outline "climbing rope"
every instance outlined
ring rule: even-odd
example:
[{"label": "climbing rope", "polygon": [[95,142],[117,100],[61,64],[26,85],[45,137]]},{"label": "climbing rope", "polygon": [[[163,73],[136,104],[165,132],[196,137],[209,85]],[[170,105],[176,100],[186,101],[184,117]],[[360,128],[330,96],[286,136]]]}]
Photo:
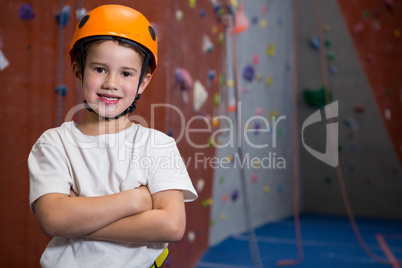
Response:
[{"label": "climbing rope", "polygon": [[[240,168],[240,179],[242,194],[242,202],[249,246],[252,261],[254,267],[258,268],[263,267],[262,259],[260,254],[257,240],[254,229],[252,225],[252,221],[250,211],[249,198],[248,198],[245,172],[244,168]],[[236,106],[235,113],[235,117],[234,121],[240,118],[240,122],[234,122],[238,125],[241,125],[241,104],[239,96],[239,89],[238,68],[237,57],[236,36],[234,28],[235,26],[233,6],[229,5],[228,4],[230,17],[229,27],[226,27],[226,36],[229,36],[228,31],[233,33],[231,39],[231,48],[232,54],[234,82],[234,95]],[[243,159],[243,155],[244,156],[241,144],[242,142],[242,134],[240,130],[237,136],[238,141],[237,148],[237,152],[240,159]]]},{"label": "climbing rope", "polygon": [[298,254],[298,258],[295,260],[281,260],[276,263],[278,266],[291,265],[296,265],[300,263],[303,259],[304,255],[302,243],[301,232],[299,209],[299,196],[300,192],[299,169],[299,163],[298,150],[299,146],[298,115],[298,75],[297,60],[298,56],[297,51],[297,22],[298,0],[293,0],[293,6],[292,10],[293,14],[293,59],[293,73],[293,96],[292,100],[293,104],[293,130],[292,128],[293,136],[293,195],[293,212],[295,228],[296,241]]}]

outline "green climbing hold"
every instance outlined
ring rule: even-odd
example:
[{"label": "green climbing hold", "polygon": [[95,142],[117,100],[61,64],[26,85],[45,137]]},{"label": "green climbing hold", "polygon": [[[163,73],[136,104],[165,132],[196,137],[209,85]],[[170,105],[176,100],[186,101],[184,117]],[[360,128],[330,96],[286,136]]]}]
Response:
[{"label": "green climbing hold", "polygon": [[332,45],[332,40],[328,38],[326,38],[324,42],[325,46],[327,47],[331,47]]},{"label": "green climbing hold", "polygon": [[327,52],[327,59],[332,61],[333,60],[335,59],[335,54],[333,52],[329,52],[328,54]]},{"label": "green climbing hold", "polygon": [[217,92],[215,95],[214,93],[214,98],[213,99],[215,108],[216,107],[218,107],[220,103],[220,96]]},{"label": "green climbing hold", "polygon": [[[331,102],[332,100],[332,94],[330,90],[329,93],[327,93],[324,86],[323,87],[316,89],[304,89],[303,91],[303,95],[305,100],[309,106],[317,108],[321,108],[325,106],[327,103]],[[329,95],[328,98],[328,102],[327,101],[327,94]]]}]

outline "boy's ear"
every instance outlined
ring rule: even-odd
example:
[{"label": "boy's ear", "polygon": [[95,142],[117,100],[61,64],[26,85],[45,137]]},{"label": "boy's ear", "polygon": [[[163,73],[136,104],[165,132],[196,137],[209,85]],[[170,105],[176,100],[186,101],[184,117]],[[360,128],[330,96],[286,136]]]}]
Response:
[{"label": "boy's ear", "polygon": [[138,94],[142,94],[150,82],[152,77],[153,76],[149,73],[147,73],[145,74],[139,89]]},{"label": "boy's ear", "polygon": [[76,81],[76,83],[81,84],[82,84],[82,73],[79,67],[77,62],[73,62],[72,66],[73,72],[74,77]]}]

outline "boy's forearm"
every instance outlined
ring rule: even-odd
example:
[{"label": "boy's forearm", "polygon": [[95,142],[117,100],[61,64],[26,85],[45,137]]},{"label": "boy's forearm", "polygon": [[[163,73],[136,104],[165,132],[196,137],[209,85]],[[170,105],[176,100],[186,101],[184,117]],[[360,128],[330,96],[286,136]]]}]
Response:
[{"label": "boy's forearm", "polygon": [[171,242],[179,241],[183,235],[185,227],[185,221],[181,224],[173,224],[174,220],[168,219],[168,215],[163,211],[159,210],[151,210],[119,220],[97,231],[86,236],[87,237],[96,240],[103,240],[134,243],[148,243]]},{"label": "boy's forearm", "polygon": [[176,191],[174,194],[169,191],[165,191],[170,193],[162,193],[166,202],[156,201],[156,207],[152,210],[146,211],[142,213],[121,219],[87,236],[89,238],[97,240],[104,240],[135,243],[175,242],[181,239],[185,230],[185,212],[184,203],[181,191]]},{"label": "boy's forearm", "polygon": [[[35,205],[37,219],[42,230],[47,234],[51,236],[63,236],[67,237],[76,236],[81,236],[98,230],[124,217],[145,211],[143,204],[140,199],[135,202],[135,196],[133,192],[126,191],[117,194],[95,197],[70,197],[60,194],[49,194],[38,199]],[[149,197],[149,210],[151,207],[151,198]]]}]

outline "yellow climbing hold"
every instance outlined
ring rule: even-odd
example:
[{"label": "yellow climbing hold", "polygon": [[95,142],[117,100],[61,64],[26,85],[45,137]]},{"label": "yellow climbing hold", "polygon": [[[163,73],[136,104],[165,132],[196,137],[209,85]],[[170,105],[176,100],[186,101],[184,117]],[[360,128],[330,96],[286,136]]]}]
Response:
[{"label": "yellow climbing hold", "polygon": [[267,48],[267,55],[270,56],[274,56],[276,53],[276,48],[275,44],[271,43],[270,43]]},{"label": "yellow climbing hold", "polygon": [[265,81],[265,85],[267,86],[271,86],[272,84],[272,77],[266,77]]},{"label": "yellow climbing hold", "polygon": [[259,24],[261,29],[264,29],[267,25],[267,21],[265,19],[261,19]]}]

